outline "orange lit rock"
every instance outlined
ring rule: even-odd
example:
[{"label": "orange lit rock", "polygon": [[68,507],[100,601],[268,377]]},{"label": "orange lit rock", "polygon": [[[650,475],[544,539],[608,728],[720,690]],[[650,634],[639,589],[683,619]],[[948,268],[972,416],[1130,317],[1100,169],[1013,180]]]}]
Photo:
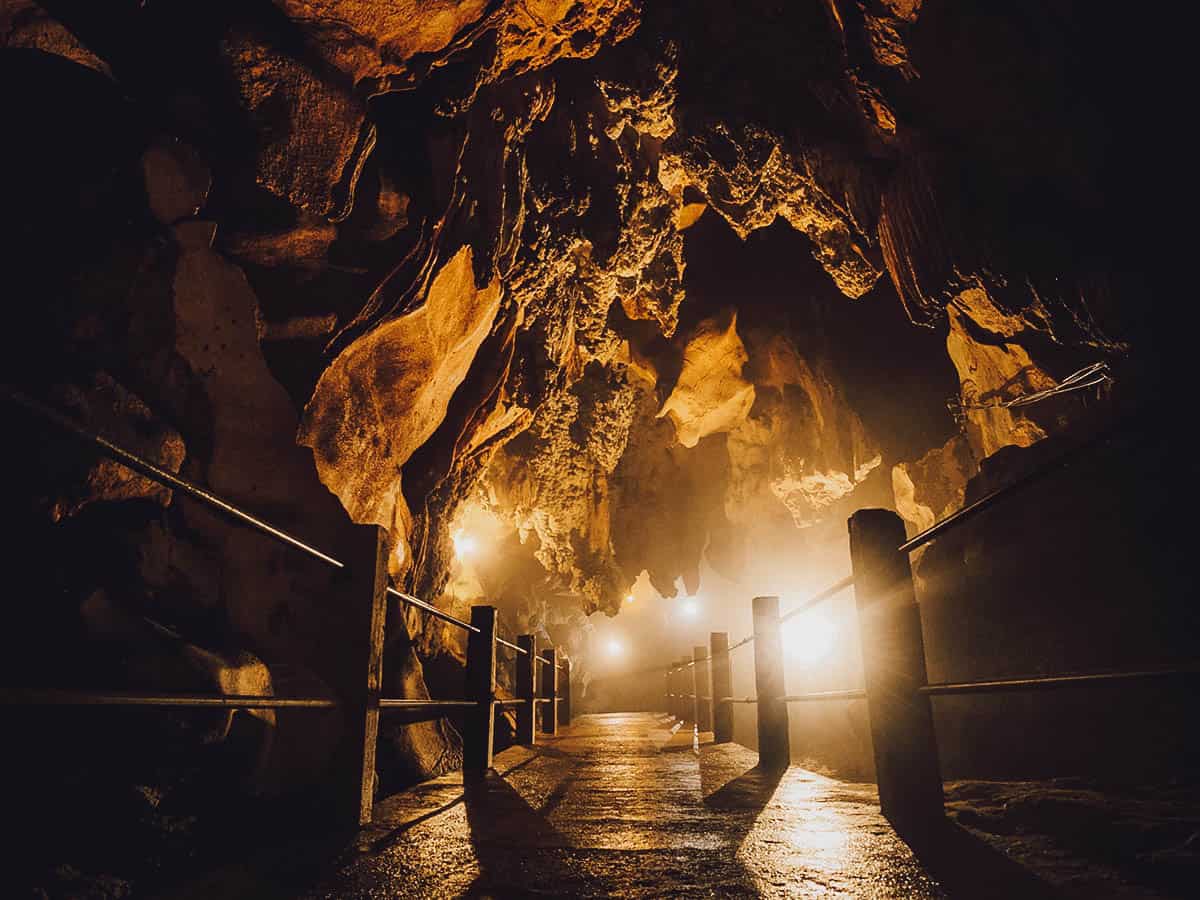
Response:
[{"label": "orange lit rock", "polygon": [[754,385],[742,378],[742,371],[749,357],[737,332],[737,310],[729,310],[719,317],[702,321],[688,338],[684,349],[682,370],[671,393],[658,413],[658,417],[668,417],[675,426],[678,442],[685,447],[694,447],[704,436],[730,430],[746,417],[755,399]]},{"label": "orange lit rock", "polygon": [[594,55],[603,45],[625,39],[638,24],[638,5],[632,0],[511,0],[496,5],[481,0],[439,0],[382,4],[364,0],[274,0],[277,6],[302,27],[322,57],[357,81],[368,79],[384,88],[416,84],[426,72],[485,37],[494,42],[494,52],[479,76],[480,83],[539,69],[561,58],[585,58]]},{"label": "orange lit rock", "polygon": [[401,489],[401,467],[440,425],[453,394],[464,378],[499,309],[501,286],[497,279],[482,289],[475,286],[471,247],[463,247],[436,273],[422,306],[382,325],[348,346],[323,374],[307,407],[297,440],[312,449],[320,479],[337,495],[353,520],[392,528],[397,525],[397,507],[405,507]]},{"label": "orange lit rock", "polygon": [[716,213],[720,214],[741,237],[771,224],[779,216],[812,240],[814,255],[843,293],[854,298],[864,295],[883,273],[869,249],[870,239],[859,224],[853,207],[825,170],[826,164],[817,151],[791,152],[778,135],[751,125],[736,131],[721,122],[703,132],[669,140],[660,164],[659,179],[667,189],[681,195],[685,185],[698,189]]},{"label": "orange lit rock", "polygon": [[0,8],[0,46],[12,48],[29,48],[60,56],[112,78],[109,66],[84,45],[70,30],[31,0],[6,0]]},{"label": "orange lit rock", "polygon": [[897,512],[918,531],[923,530],[961,507],[968,479],[975,473],[977,467],[966,438],[955,434],[943,446],[933,448],[915,462],[900,462],[892,468],[892,483]]},{"label": "orange lit rock", "polygon": [[1003,332],[995,343],[984,343],[976,340],[967,322],[983,327],[972,318],[971,297],[986,314],[995,309],[990,303],[980,303],[978,294],[968,292],[968,300],[952,304],[948,309],[950,328],[947,338],[947,351],[958,372],[961,385],[961,397],[966,416],[966,434],[977,459],[981,460],[1006,445],[1027,446],[1045,437],[1045,431],[1020,411],[996,406],[997,402],[1017,397],[1056,385],[1054,381],[1032,361],[1027,350],[1018,343],[1003,340]]},{"label": "orange lit rock", "polygon": [[300,208],[337,221],[349,214],[360,170],[375,143],[375,126],[367,121],[363,103],[333,81],[321,77],[309,67],[249,34],[233,32],[223,41],[222,50],[241,104],[256,128],[255,179],[259,185]]}]

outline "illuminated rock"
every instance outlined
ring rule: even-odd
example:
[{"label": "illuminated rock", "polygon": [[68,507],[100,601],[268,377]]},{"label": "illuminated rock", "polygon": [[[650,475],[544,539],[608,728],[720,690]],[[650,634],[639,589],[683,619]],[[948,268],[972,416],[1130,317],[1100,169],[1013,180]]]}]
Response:
[{"label": "illuminated rock", "polygon": [[742,371],[749,357],[737,332],[737,311],[728,311],[719,318],[702,321],[689,337],[684,348],[682,369],[672,392],[658,413],[658,417],[668,417],[675,426],[678,442],[685,447],[693,447],[705,436],[733,429],[749,412],[755,398],[755,386],[742,378]]},{"label": "illuminated rock", "polygon": [[470,247],[462,247],[438,272],[421,307],[387,323],[347,347],[324,373],[305,412],[298,440],[310,448],[322,481],[336,494],[355,521],[395,528],[407,514],[401,490],[401,467],[441,424],[452,396],[464,379],[478,349],[488,333],[499,309],[501,290],[498,280],[479,290],[475,284]]}]

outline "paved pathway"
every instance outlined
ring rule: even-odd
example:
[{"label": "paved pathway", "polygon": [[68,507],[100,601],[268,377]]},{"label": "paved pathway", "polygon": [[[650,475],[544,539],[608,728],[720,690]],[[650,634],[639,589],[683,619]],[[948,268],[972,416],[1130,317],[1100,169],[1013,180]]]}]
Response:
[{"label": "paved pathway", "polygon": [[375,824],[360,835],[356,854],[348,855],[309,892],[312,898],[407,897],[709,897],[713,896],[923,898],[945,896],[879,814],[873,786],[843,784],[795,767],[776,777],[753,771],[757,754],[737,745],[694,744],[691,735],[670,732],[667,719],[649,713],[583,716],[556,738],[547,738],[534,749],[514,747],[496,757],[497,775],[465,796],[460,775],[442,777],[377,803]]}]

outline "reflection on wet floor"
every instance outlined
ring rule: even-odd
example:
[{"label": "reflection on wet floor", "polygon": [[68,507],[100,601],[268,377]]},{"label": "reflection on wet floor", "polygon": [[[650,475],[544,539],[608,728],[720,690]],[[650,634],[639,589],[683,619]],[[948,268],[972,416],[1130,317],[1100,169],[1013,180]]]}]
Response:
[{"label": "reflection on wet floor", "polygon": [[459,777],[448,776],[379,802],[374,825],[360,836],[358,852],[309,894],[315,897],[518,896],[536,892],[553,896],[937,897],[945,896],[879,814],[872,786],[843,784],[795,767],[780,775],[755,770],[756,754],[738,745],[714,746],[693,732],[672,733],[665,718],[649,714],[587,716],[534,749],[513,748],[496,757],[497,774],[465,795]]}]

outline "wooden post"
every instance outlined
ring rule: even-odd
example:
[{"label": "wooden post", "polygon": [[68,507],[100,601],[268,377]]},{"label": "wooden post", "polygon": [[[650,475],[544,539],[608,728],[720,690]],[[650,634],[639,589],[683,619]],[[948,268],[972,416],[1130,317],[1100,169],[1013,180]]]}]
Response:
[{"label": "wooden post", "polygon": [[669,666],[664,673],[664,707],[665,711],[669,716],[673,715],[672,679],[673,675],[672,669]]},{"label": "wooden post", "polygon": [[782,699],[785,693],[779,601],[778,596],[763,596],[753,598],[753,621],[759,767],[774,771],[784,769],[790,764],[790,747],[787,704]]},{"label": "wooden post", "polygon": [[679,675],[678,662],[673,660],[669,671],[671,696],[670,694],[671,707],[670,709],[672,717],[678,720],[682,720],[681,705],[679,694]]},{"label": "wooden post", "polygon": [[721,702],[723,698],[729,698],[732,694],[732,676],[730,655],[728,647],[728,634],[724,632],[710,633],[712,698],[714,743],[733,742],[733,704],[727,701]]},{"label": "wooden post", "polygon": [[897,831],[926,828],[939,822],[944,816],[944,800],[930,700],[918,691],[927,683],[920,613],[916,600],[908,554],[896,550],[907,539],[902,519],[892,511],[866,508],[853,514],[849,520],[849,541],[860,630],[866,694],[881,808]]},{"label": "wooden post", "polygon": [[556,712],[557,700],[557,648],[551,647],[542,651],[541,657],[544,662],[542,666],[542,696],[547,702],[541,703],[541,712],[542,730],[551,735],[557,734],[557,717]]},{"label": "wooden post", "polygon": [[479,780],[485,777],[492,764],[494,740],[494,703],[496,660],[496,609],[492,606],[472,606],[471,611],[471,623],[478,631],[469,632],[467,654],[466,679],[466,699],[475,701],[476,707],[469,709],[465,718],[463,765],[464,780]]},{"label": "wooden post", "polygon": [[691,673],[687,664],[689,660],[682,658],[676,663],[679,668],[677,687],[680,700],[680,709],[679,718],[682,723],[687,724],[694,723],[694,702],[691,696]]},{"label": "wooden post", "polygon": [[559,686],[561,695],[558,704],[558,723],[561,727],[570,725],[571,719],[571,664],[569,658],[564,658],[561,663],[561,680]]},{"label": "wooden post", "polygon": [[670,667],[668,672],[669,696],[669,711],[672,717],[677,720],[681,719],[681,705],[679,695],[679,673],[677,661],[671,660]]},{"label": "wooden post", "polygon": [[347,819],[361,825],[371,824],[373,805],[384,638],[387,606],[387,552],[386,531],[374,526],[354,526],[354,533],[343,559],[346,565],[344,577],[345,607],[352,623],[347,651],[348,668],[342,692],[346,699],[347,742],[341,755],[344,778],[337,781],[338,794],[334,802]]},{"label": "wooden post", "polygon": [[517,637],[517,643],[526,653],[517,655],[516,668],[516,696],[525,702],[518,706],[516,714],[517,728],[516,739],[518,743],[533,746],[536,742],[536,689],[537,659],[536,636],[532,634],[524,634]]},{"label": "wooden post", "polygon": [[693,651],[693,667],[697,714],[697,730],[702,733],[713,731],[712,710],[712,691],[710,678],[708,654],[707,648],[703,646],[694,646]]}]

